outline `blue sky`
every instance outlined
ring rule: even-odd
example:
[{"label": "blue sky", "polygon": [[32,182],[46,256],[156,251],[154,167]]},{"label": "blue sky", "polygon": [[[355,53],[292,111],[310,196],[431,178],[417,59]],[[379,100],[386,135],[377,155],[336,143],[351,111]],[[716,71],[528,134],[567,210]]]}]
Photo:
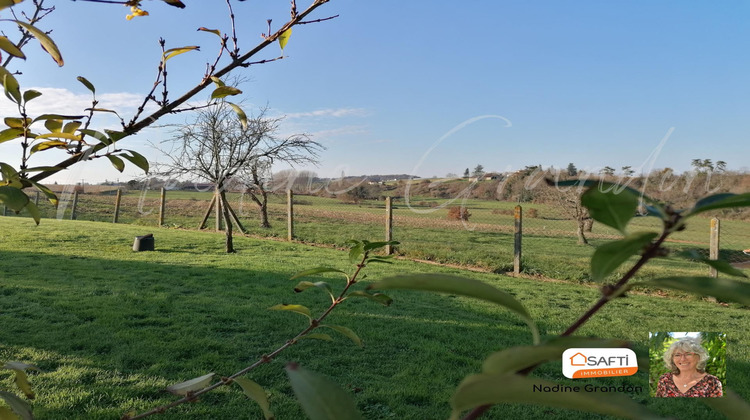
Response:
[{"label": "blue sky", "polygon": [[[332,21],[296,27],[281,61],[244,69],[243,100],[249,113],[267,104],[270,115],[286,115],[282,133],[307,132],[327,147],[317,172],[322,176],[401,173],[440,177],[482,164],[486,170],[505,171],[535,164],[564,168],[570,161],[580,168],[595,171],[604,166],[688,170],[694,157],[726,161],[730,169],[747,169],[750,152],[750,26],[750,4],[741,0],[712,3],[668,1],[597,2],[593,1],[449,1],[333,0],[316,11],[313,18],[341,15]],[[215,36],[195,30],[201,26],[228,31],[225,2],[217,0],[184,0],[188,7],[182,11],[152,0],[143,3],[151,15],[126,21],[127,9],[121,6],[56,0],[57,10],[39,26],[50,29],[67,62],[60,69],[35,45],[27,46],[28,63],[15,62],[22,88],[47,88],[39,111],[73,112],[87,105],[88,91],[74,79],[82,74],[96,85],[98,95],[129,115],[153,81],[160,54],[158,37],[167,39],[167,48],[199,44],[202,50],[170,59],[170,92],[180,93],[201,79],[206,62],[215,58]],[[249,49],[257,43],[269,17],[277,27],[288,18],[287,1],[258,0],[234,3],[241,49]],[[137,176],[136,169],[120,174],[97,161],[53,178],[92,182]],[[147,144],[169,138],[168,129],[149,129],[123,143],[156,160],[162,159]],[[6,144],[0,148],[4,161],[16,151]],[[257,58],[273,58],[281,52],[272,47]],[[164,122],[181,123],[190,117],[183,113]],[[102,119],[99,127],[112,126],[113,120]],[[0,114],[9,115],[7,104],[1,104]]]}]

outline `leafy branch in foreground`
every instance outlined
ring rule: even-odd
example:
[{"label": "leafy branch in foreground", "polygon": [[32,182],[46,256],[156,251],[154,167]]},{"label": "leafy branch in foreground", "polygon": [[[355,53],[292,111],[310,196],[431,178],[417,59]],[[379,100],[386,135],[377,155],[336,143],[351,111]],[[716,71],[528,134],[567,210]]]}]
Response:
[{"label": "leafy branch in foreground", "polygon": [[[330,297],[331,303],[320,315],[313,317],[311,310],[303,305],[291,304],[281,304],[273,306],[269,310],[288,311],[302,315],[308,319],[308,324],[299,333],[271,352],[263,355],[253,364],[227,377],[222,377],[219,381],[213,382],[215,374],[211,373],[168,387],[166,391],[183,397],[166,405],[160,406],[140,414],[130,412],[123,415],[122,420],[133,420],[149,417],[185,403],[196,401],[198,397],[222,386],[237,383],[248,397],[259,404],[266,419],[272,419],[273,415],[264,390],[260,385],[243,376],[259,366],[270,362],[284,350],[304,339],[313,339],[333,341],[332,336],[319,330],[324,328],[338,333],[348,338],[361,348],[364,344],[358,335],[348,327],[323,323],[329,314],[339,305],[350,298],[365,298],[386,306],[390,305],[392,301],[387,295],[350,289],[363,277],[360,272],[371,263],[390,263],[391,256],[372,255],[374,252],[388,245],[398,245],[397,241],[381,242],[358,241],[352,240],[349,255],[349,261],[355,268],[351,274],[333,267],[318,267],[302,271],[292,276],[292,280],[328,273],[336,273],[344,277],[345,283],[340,292],[335,293],[333,288],[326,282],[301,281],[293,288],[296,293],[315,288],[322,290]],[[315,414],[321,400],[307,394],[323,392],[327,395],[339,395],[339,391],[326,385],[328,381],[291,363],[286,368],[292,384],[306,411],[311,410]],[[343,406],[337,402],[334,412],[341,412]],[[342,401],[338,396],[331,400],[323,399],[323,401]],[[338,418],[358,418],[347,416]],[[326,391],[330,387],[330,394]]]},{"label": "leafy branch in foreground", "polygon": [[[503,299],[487,299],[488,294],[478,290],[492,287],[471,279],[449,276],[425,274],[405,275],[388,278],[370,285],[368,289],[378,290],[397,289],[423,290],[477,298],[492,301],[512,310],[522,316],[529,326],[534,337],[534,346],[509,348],[490,355],[484,362],[482,372],[465,378],[455,392],[451,402],[453,410],[451,419],[458,419],[463,412],[469,411],[462,419],[469,420],[481,417],[492,405],[500,403],[534,403],[635,419],[659,418],[645,407],[622,395],[613,395],[601,392],[556,393],[533,393],[533,385],[551,386],[556,384],[527,376],[543,363],[560,359],[564,350],[573,347],[625,347],[628,343],[613,340],[572,337],[574,333],[614,298],[622,297],[634,285],[629,283],[638,271],[651,260],[669,256],[669,250],[664,247],[665,240],[676,231],[684,230],[686,222],[689,218],[710,210],[750,206],[750,194],[719,194],[701,199],[690,209],[676,210],[625,186],[600,181],[565,181],[553,185],[559,187],[573,187],[586,188],[580,200],[596,221],[616,229],[624,235],[622,239],[598,247],[591,258],[591,274],[594,281],[603,281],[633,256],[639,256],[637,262],[614,283],[602,285],[600,298],[559,336],[540,344],[534,323],[520,303]],[[742,281],[701,277],[669,277],[637,283],[644,286],[676,289],[750,305],[750,284]],[[706,401],[708,405],[732,419],[744,418],[750,406],[735,394],[728,390],[725,398]],[[649,215],[661,218],[662,232],[628,232],[627,227],[640,204],[649,208]],[[701,259],[701,261],[730,276],[747,277],[744,273],[723,262]],[[677,257],[692,258],[690,255],[676,254]],[[499,297],[505,292],[491,292]]]},{"label": "leafy branch in foreground", "polygon": [[[39,210],[23,189],[36,188],[56,206],[57,196],[39,182],[82,161],[106,157],[120,173],[125,169],[125,159],[148,173],[149,167],[147,160],[136,151],[117,148],[120,141],[150,126],[166,115],[193,110],[197,107],[180,108],[211,85],[216,85],[211,94],[211,101],[241,94],[239,89],[227,85],[220,79],[241,68],[282,59],[284,55],[274,58],[252,61],[253,57],[278,40],[282,50],[289,40],[293,26],[327,20],[333,17],[308,21],[304,18],[330,0],[315,0],[302,12],[297,12],[296,1],[291,1],[291,18],[276,31],[268,33],[258,45],[244,53],[238,46],[235,17],[230,0],[226,0],[231,28],[232,49],[228,44],[229,36],[216,29],[198,28],[199,31],[211,33],[219,37],[218,54],[212,63],[207,63],[205,76],[192,88],[175,98],[168,92],[167,67],[173,58],[181,54],[199,50],[199,46],[180,46],[168,49],[164,40],[160,40],[162,53],[158,63],[156,80],[128,123],[116,110],[99,107],[94,84],[80,75],[77,79],[92,93],[92,106],[75,115],[46,114],[34,117],[30,115],[26,105],[43,94],[33,89],[22,91],[15,73],[6,68],[13,58],[25,59],[22,49],[32,38],[36,38],[45,50],[61,67],[64,63],[61,52],[47,31],[38,28],[38,22],[55,9],[44,5],[45,0],[32,1],[33,12],[16,12],[17,4],[24,0],[0,1],[0,11],[9,8],[12,16],[22,15],[25,19],[1,19],[2,24],[20,29],[21,38],[15,42],[0,34],[0,49],[9,55],[0,68],[0,80],[7,98],[17,110],[19,116],[3,118],[6,129],[0,131],[0,143],[15,141],[21,146],[17,158],[20,163],[17,169],[7,163],[2,163],[2,178],[0,182],[0,201],[17,213],[26,209],[38,224],[40,220]],[[121,129],[98,131],[90,128],[94,116],[102,113],[115,115],[120,121]],[[55,151],[61,151],[70,156],[51,166],[33,166],[29,163],[42,151],[46,155]],[[107,2],[131,6],[129,18],[148,15],[140,6],[140,1]],[[228,102],[243,125],[247,125],[247,116],[238,105]],[[149,115],[143,115],[150,102],[158,107]],[[163,0],[169,4],[184,8],[184,4],[178,1]],[[161,86],[161,95],[156,93]]]}]

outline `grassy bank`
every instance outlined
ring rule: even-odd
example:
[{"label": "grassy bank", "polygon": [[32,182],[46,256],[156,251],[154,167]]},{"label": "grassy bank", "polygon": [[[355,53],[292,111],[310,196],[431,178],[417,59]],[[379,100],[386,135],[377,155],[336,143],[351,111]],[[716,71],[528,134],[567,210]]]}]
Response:
[{"label": "grassy bank", "polygon": [[[31,377],[39,397],[33,402],[38,419],[112,419],[131,409],[146,409],[174,399],[161,391],[168,385],[209,373],[229,375],[268,353],[304,327],[304,317],[266,309],[278,303],[301,303],[318,312],[326,307],[327,296],[315,289],[295,296],[289,276],[300,270],[324,264],[347,268],[345,252],[280,242],[238,237],[238,254],[223,255],[220,234],[155,228],[156,252],[132,253],[132,237],[144,233],[144,227],[99,223],[46,220],[37,228],[27,219],[0,217],[0,360],[19,360],[35,364],[44,371]],[[479,371],[482,360],[495,350],[530,343],[530,334],[522,321],[501,307],[462,298],[410,292],[393,292],[394,304],[386,308],[369,301],[349,301],[331,315],[330,323],[352,327],[366,344],[361,349],[342,336],[331,342],[304,340],[270,363],[252,372],[249,376],[266,388],[278,419],[303,418],[281,367],[290,360],[328,376],[350,392],[367,419],[448,418],[450,393],[464,376]],[[611,303],[580,331],[581,335],[628,339],[636,343],[636,351],[645,357],[648,331],[726,331],[729,337],[728,387],[750,398],[750,335],[747,309],[731,303],[727,308],[701,300],[636,295]],[[545,336],[559,334],[599,296],[596,287],[466,272],[405,261],[368,268],[368,280],[405,272],[456,273],[483,280],[515,295],[529,310]],[[177,408],[158,418],[261,418],[260,410],[237,389],[228,388],[203,397],[202,402]],[[648,399],[646,368],[632,377],[601,380],[595,384],[632,384],[645,390],[634,397],[660,413],[686,419],[721,419],[698,401]],[[506,405],[493,408],[486,418],[600,418],[596,416],[537,406]],[[534,373],[541,378],[560,380],[560,363],[548,363]],[[0,388],[12,389],[10,373],[0,373]],[[321,276],[333,285],[341,285],[335,279]]]}]

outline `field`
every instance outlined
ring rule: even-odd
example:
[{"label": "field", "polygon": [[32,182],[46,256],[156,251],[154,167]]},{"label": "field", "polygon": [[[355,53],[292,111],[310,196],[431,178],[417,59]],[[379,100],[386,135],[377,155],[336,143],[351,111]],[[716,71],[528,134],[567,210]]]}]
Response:
[{"label": "field", "polygon": [[[38,228],[28,219],[0,217],[0,361],[19,360],[39,366],[43,372],[30,375],[38,396],[33,405],[40,419],[115,419],[130,409],[143,410],[174,399],[162,391],[166,386],[211,372],[226,376],[248,365],[286,341],[306,325],[303,316],[266,310],[277,303],[300,303],[318,313],[326,307],[326,296],[317,289],[294,295],[289,277],[300,270],[324,264],[348,269],[345,251],[249,237],[236,238],[237,254],[223,255],[221,234],[118,224],[44,219]],[[482,359],[498,349],[531,343],[526,324],[503,308],[459,297],[396,291],[388,294],[396,301],[388,308],[369,301],[347,301],[328,321],[353,328],[366,344],[361,349],[342,336],[331,342],[304,340],[248,376],[265,387],[278,420],[304,418],[281,367],[290,360],[325,375],[350,392],[367,419],[447,419],[451,392],[464,376],[479,371]],[[647,357],[646,343],[649,331],[725,331],[728,335],[727,386],[750,400],[750,338],[748,308],[733,304],[724,306],[695,297],[665,297],[637,293],[609,304],[581,330],[579,335],[631,339],[639,356]],[[546,338],[560,333],[598,297],[598,288],[585,284],[510,277],[398,260],[394,264],[367,267],[368,281],[399,273],[430,272],[471,276],[513,294],[527,307]],[[154,418],[173,419],[261,418],[260,410],[237,389],[226,388],[203,397],[201,402],[180,407]],[[597,380],[596,384],[626,384],[643,387],[644,392],[632,396],[661,415],[690,419],[722,419],[698,401],[648,399],[646,367],[631,377]],[[560,409],[527,405],[496,405],[484,418],[603,418]],[[131,252],[132,237],[148,230],[156,235],[156,252]],[[533,375],[558,382],[560,362],[543,365]],[[13,389],[10,371],[0,374],[0,389]],[[340,287],[334,277],[318,277]]]},{"label": "field", "polygon": [[[401,199],[395,202],[393,236],[401,243],[396,252],[409,258],[478,268],[489,272],[504,273],[513,270],[513,209],[516,203],[471,199],[463,203],[472,214],[468,223],[447,219],[448,208],[440,208],[447,200],[416,196],[408,203]],[[524,216],[522,272],[527,275],[585,282],[590,279],[588,262],[596,246],[618,237],[618,233],[606,226],[595,224],[591,233],[586,233],[591,245],[577,245],[575,223],[556,207],[546,205],[523,204],[524,211],[536,210],[536,217]],[[364,201],[357,204],[346,204],[337,199],[302,195],[295,197],[295,238],[301,242],[331,245],[341,247],[351,238],[379,239],[384,237],[385,210],[383,201]],[[286,238],[286,196],[272,195],[269,201],[270,230],[258,227],[257,206],[245,196],[230,193],[229,198],[246,227],[256,237]],[[165,226],[175,228],[197,228],[211,198],[211,192],[167,191]],[[152,227],[158,225],[159,191],[131,191],[123,195],[119,222]],[[750,221],[722,220],[721,257],[733,263],[744,263],[750,259],[740,251],[750,247]],[[112,221],[114,209],[114,190],[102,190],[80,195],[77,213],[78,220]],[[674,252],[693,250],[708,256],[709,221],[706,217],[691,222],[687,230],[674,235],[668,245]],[[706,275],[706,265],[675,258],[658,260],[641,272],[640,279],[668,275]],[[652,217],[637,217],[632,222],[631,231],[659,229],[658,220]],[[70,197],[62,195],[63,204],[57,212],[50,206],[45,207],[47,217],[70,218]],[[461,205],[460,199],[450,205]],[[213,217],[207,225],[213,228]]]}]

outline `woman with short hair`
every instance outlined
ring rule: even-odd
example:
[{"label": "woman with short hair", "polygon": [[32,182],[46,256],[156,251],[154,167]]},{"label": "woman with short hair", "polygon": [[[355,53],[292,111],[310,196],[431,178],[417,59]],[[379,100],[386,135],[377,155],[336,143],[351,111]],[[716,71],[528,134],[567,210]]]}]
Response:
[{"label": "woman with short hair", "polygon": [[663,356],[665,364],[672,371],[660,376],[655,397],[723,397],[722,383],[717,377],[705,372],[705,368],[709,355],[696,338],[687,337],[673,342]]}]

